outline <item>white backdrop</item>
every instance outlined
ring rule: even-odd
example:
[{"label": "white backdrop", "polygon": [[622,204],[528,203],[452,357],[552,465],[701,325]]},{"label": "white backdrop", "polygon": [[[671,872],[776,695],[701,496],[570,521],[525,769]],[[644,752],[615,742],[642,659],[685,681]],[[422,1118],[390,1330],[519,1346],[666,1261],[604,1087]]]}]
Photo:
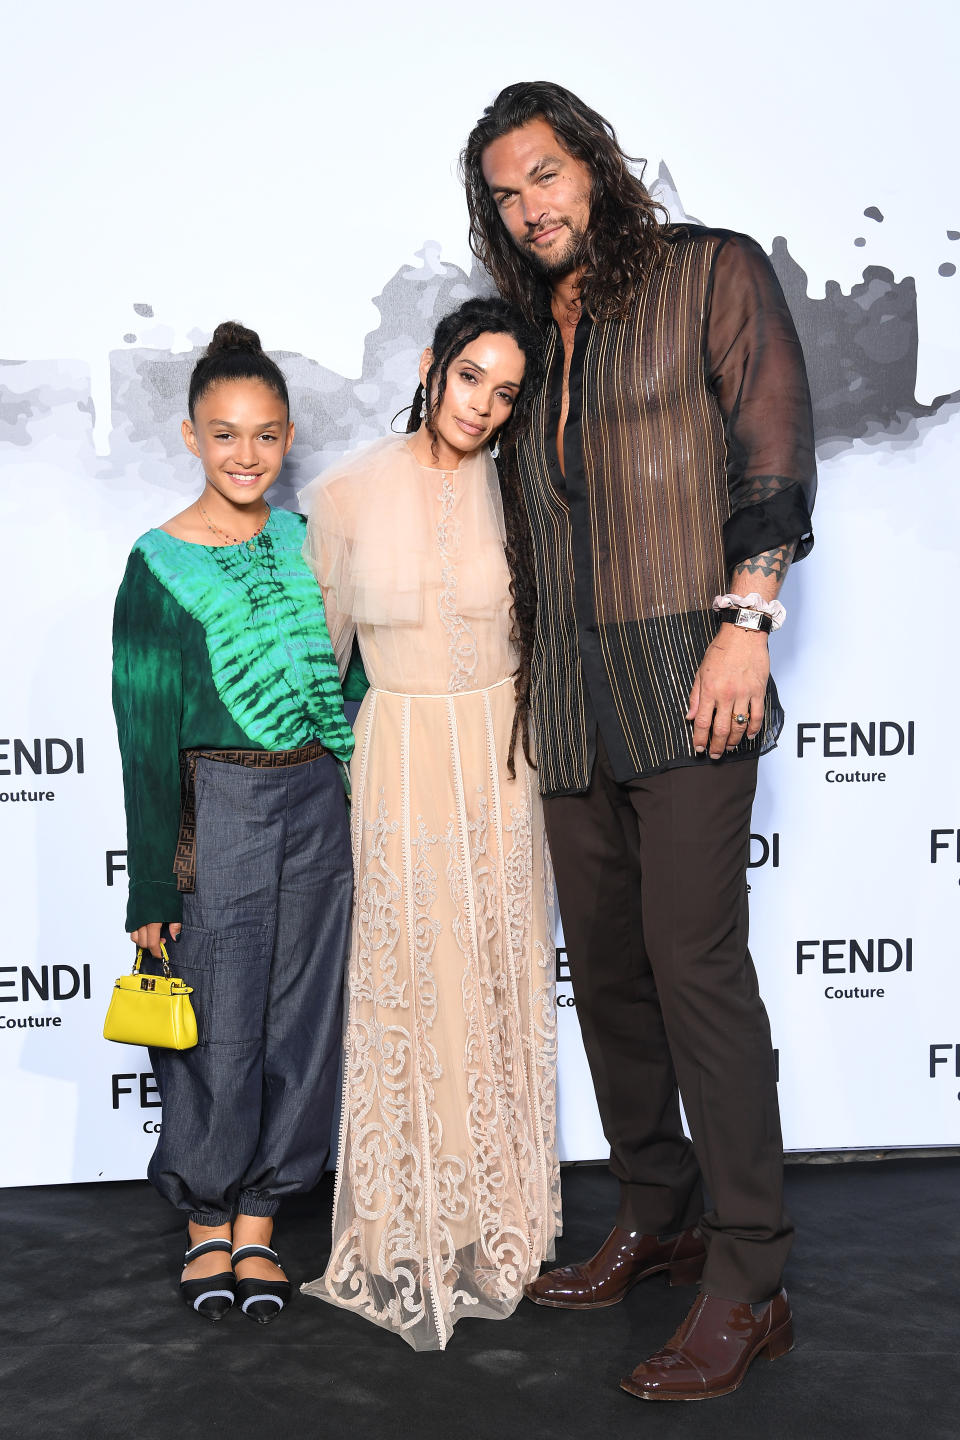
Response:
[{"label": "white backdrop", "polygon": [[[413,391],[416,357],[437,316],[473,284],[456,154],[477,114],[502,85],[519,78],[557,78],[610,117],[629,152],[645,156],[674,212],[754,234],[775,258],[805,341],[816,400],[822,466],[816,550],[786,583],[787,625],[771,646],[788,720],[779,750],[762,763],[753,848],[752,943],[778,1047],[785,1142],[793,1149],[946,1145],[960,1140],[960,977],[956,954],[960,805],[951,718],[960,707],[953,653],[944,643],[955,588],[960,444],[960,208],[950,151],[958,22],[938,3],[807,4],[794,14],[739,0],[720,9],[702,0],[667,14],[596,0],[587,19],[573,0],[491,14],[420,3],[406,12],[377,0],[332,14],[302,0],[263,6],[175,0],[152,13],[105,0],[77,8],[60,1],[5,19],[4,190],[0,387],[4,632],[0,713],[0,1072],[5,1083],[0,1185],[142,1176],[160,1114],[145,1052],[99,1038],[110,985],[131,957],[124,934],[123,804],[108,692],[111,601],[131,542],[195,494],[197,474],[177,440],[191,352],[227,316],[255,326],[291,376],[297,433],[280,500],[354,440],[379,433]],[[562,1156],[591,1159],[604,1154],[567,981],[560,979]]]}]

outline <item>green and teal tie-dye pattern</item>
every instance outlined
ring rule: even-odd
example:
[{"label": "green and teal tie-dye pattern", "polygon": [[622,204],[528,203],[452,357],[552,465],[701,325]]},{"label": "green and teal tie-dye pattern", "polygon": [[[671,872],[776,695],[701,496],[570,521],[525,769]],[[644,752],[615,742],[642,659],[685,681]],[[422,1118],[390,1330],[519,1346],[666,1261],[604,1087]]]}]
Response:
[{"label": "green and teal tie-dye pattern", "polygon": [[343,711],[342,691],[335,657],[323,617],[322,600],[315,578],[302,557],[304,519],[286,510],[272,510],[266,526],[253,545],[203,546],[178,540],[161,530],[150,531],[135,544],[153,574],[205,632],[213,682],[226,709],[255,746],[271,750],[292,749],[322,735],[326,746],[342,760],[349,760],[354,740]]},{"label": "green and teal tie-dye pattern", "polygon": [[[292,749],[319,739],[345,767],[353,750],[353,736],[345,716],[337,666],[324,617],[321,592],[302,555],[305,521],[291,512],[274,510],[255,544],[218,547],[183,542],[158,529],[148,532],[133,546],[114,610],[113,696],[123,770],[127,830],[128,932],[150,922],[180,920],[182,903],[173,876],[180,812],[179,752],[186,748]],[[347,684],[354,699],[362,695],[366,679],[352,667]]]}]

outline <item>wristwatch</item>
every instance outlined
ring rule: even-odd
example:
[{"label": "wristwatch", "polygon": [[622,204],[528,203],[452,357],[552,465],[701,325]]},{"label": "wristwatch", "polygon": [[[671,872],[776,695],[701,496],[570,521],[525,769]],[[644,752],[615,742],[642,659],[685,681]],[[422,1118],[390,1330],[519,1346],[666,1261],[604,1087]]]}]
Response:
[{"label": "wristwatch", "polygon": [[752,609],[733,607],[718,611],[720,621],[733,624],[740,628],[768,633],[772,631],[773,625],[771,616]]}]

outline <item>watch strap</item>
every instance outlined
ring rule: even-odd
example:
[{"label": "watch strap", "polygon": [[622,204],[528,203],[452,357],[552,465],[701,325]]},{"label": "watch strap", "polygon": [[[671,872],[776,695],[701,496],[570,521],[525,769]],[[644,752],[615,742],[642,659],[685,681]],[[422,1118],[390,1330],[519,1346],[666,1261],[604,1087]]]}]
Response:
[{"label": "watch strap", "polygon": [[720,621],[736,625],[739,628],[770,633],[773,627],[771,616],[752,609],[732,607],[718,611]]}]

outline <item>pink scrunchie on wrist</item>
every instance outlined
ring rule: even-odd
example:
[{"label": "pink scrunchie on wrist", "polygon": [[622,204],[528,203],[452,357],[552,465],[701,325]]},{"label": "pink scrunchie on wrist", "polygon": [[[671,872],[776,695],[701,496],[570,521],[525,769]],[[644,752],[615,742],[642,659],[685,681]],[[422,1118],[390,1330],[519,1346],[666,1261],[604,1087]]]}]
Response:
[{"label": "pink scrunchie on wrist", "polygon": [[771,616],[772,630],[779,629],[786,617],[786,609],[778,600],[766,601],[755,591],[745,596],[732,594],[718,595],[712,602],[712,609],[718,612],[725,609],[740,608],[754,611]]}]

